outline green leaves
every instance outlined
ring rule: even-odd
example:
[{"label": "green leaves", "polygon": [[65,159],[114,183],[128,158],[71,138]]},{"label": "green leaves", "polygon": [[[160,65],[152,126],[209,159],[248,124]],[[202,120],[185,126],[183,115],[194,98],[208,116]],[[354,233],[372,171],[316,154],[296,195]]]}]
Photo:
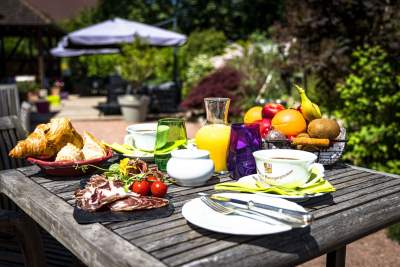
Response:
[{"label": "green leaves", "polygon": [[343,101],[344,108],[337,112],[340,117],[345,121],[349,134],[349,141],[344,158],[357,165],[362,165],[388,172],[400,173],[400,145],[397,143],[400,138],[400,127],[399,123],[400,105],[400,88],[398,68],[398,62],[392,62],[385,50],[378,46],[364,46],[357,49],[352,53],[354,61],[351,67],[352,71],[342,84],[338,84],[337,89],[340,97]]},{"label": "green leaves", "polygon": [[140,41],[136,41],[132,44],[123,45],[122,50],[122,55],[118,58],[118,62],[120,67],[121,76],[125,79],[132,82],[137,86],[140,86],[146,79],[150,78],[154,71],[155,61],[155,48],[149,47],[144,43]]},{"label": "green leaves", "polygon": [[186,82],[184,83],[183,92],[183,97],[186,97],[189,93],[192,88],[193,87],[203,78],[214,70],[214,66],[212,64],[209,56],[205,54],[201,54],[193,58],[189,63],[186,74]]}]

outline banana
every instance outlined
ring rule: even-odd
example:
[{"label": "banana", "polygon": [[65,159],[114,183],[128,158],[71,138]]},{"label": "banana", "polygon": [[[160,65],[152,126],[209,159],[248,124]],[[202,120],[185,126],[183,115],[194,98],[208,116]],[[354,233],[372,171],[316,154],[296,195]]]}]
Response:
[{"label": "banana", "polygon": [[301,111],[303,115],[307,121],[311,121],[315,119],[321,118],[321,113],[319,108],[317,104],[312,103],[310,99],[307,96],[304,89],[297,85],[294,86],[297,90],[301,98]]}]

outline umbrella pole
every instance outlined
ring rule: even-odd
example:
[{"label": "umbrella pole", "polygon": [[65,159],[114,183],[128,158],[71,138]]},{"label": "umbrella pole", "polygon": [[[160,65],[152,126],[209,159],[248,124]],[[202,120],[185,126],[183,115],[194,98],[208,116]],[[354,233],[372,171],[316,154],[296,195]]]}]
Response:
[{"label": "umbrella pole", "polygon": [[178,59],[177,55],[178,51],[178,47],[176,46],[174,46],[173,51],[173,80],[177,89],[177,102],[180,103],[181,99],[181,91],[179,78],[178,65]]},{"label": "umbrella pole", "polygon": [[[174,46],[173,53],[173,80],[175,84],[177,90],[177,94],[176,99],[177,97],[177,103],[180,104],[181,100],[181,89],[179,77],[178,63],[178,59],[177,55],[178,51],[178,46]],[[178,31],[177,30],[177,26],[178,20],[177,22],[178,6],[178,0],[172,0],[172,3],[174,8],[173,27],[174,32]]]}]

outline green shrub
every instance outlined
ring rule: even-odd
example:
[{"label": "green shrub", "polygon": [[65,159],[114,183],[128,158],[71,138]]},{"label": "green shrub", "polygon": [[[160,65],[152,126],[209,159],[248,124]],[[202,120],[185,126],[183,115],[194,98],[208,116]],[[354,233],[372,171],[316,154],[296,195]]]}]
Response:
[{"label": "green shrub", "polygon": [[212,29],[209,29],[201,31],[196,31],[192,32],[189,36],[186,44],[183,50],[184,55],[187,62],[189,62],[195,57],[200,54],[204,54],[208,56],[213,56],[217,55],[222,54],[226,45],[227,40],[223,32]]},{"label": "green shrub", "polygon": [[153,83],[160,83],[173,80],[173,48],[167,47],[162,48],[157,46],[154,57],[155,56],[154,60],[155,60],[153,77],[151,77]]},{"label": "green shrub", "polygon": [[120,69],[120,73],[123,78],[131,82],[135,89],[139,88],[140,86],[154,74],[155,67],[157,63],[155,59],[156,59],[156,48],[148,46],[147,44],[143,42],[138,40],[131,44],[127,44],[122,46],[122,52],[117,61]]},{"label": "green shrub", "polygon": [[186,74],[186,78],[183,89],[182,93],[183,97],[186,97],[189,93],[192,87],[194,87],[201,79],[209,74],[214,68],[210,60],[210,57],[205,54],[201,54],[195,57],[189,62]]},{"label": "green shrub", "polygon": [[116,71],[116,65],[115,63],[119,55],[90,55],[86,56],[80,56],[79,59],[79,63],[83,65],[85,67],[87,74],[89,77],[94,76],[105,77],[109,75],[114,74]]},{"label": "green shrub", "polygon": [[349,133],[349,140],[344,158],[350,161],[354,164],[366,166],[375,169],[395,173],[400,173],[400,145],[398,141],[400,138],[400,76],[397,71],[399,66],[397,61],[392,62],[385,51],[378,46],[370,47],[366,46],[353,52],[354,63],[351,66],[351,74],[345,79],[344,83],[338,85],[337,90],[342,101],[343,107],[337,114],[344,119]]},{"label": "green shrub", "polygon": [[240,92],[240,97],[242,100],[243,111],[255,105],[255,100],[260,100],[264,98],[277,99],[281,98],[286,92],[281,77],[281,73],[277,65],[277,63],[280,59],[276,46],[272,42],[259,34],[255,34],[247,41],[239,43],[242,51],[242,56],[234,57],[228,64],[242,73],[244,77],[242,81]]},{"label": "green shrub", "polygon": [[[351,74],[346,78],[344,83],[338,86],[337,90],[343,103],[343,107],[338,113],[344,120],[348,128],[349,136],[349,140],[344,158],[357,165],[363,165],[374,169],[400,174],[400,145],[398,141],[400,138],[400,75],[398,71],[400,66],[397,60],[392,61],[387,52],[378,46],[364,46],[363,48],[355,50],[352,55],[355,61],[351,66]],[[391,225],[387,230],[387,234],[389,238],[400,242],[400,224]]]}]

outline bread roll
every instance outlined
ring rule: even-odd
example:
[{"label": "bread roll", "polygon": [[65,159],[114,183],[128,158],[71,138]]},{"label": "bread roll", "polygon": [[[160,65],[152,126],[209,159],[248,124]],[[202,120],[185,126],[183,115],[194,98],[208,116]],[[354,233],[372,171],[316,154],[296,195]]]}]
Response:
[{"label": "bread roll", "polygon": [[79,161],[84,159],[84,156],[81,150],[74,145],[70,143],[69,143],[61,149],[57,154],[55,161]]},{"label": "bread roll", "polygon": [[83,145],[82,151],[84,155],[85,160],[95,159],[96,158],[100,158],[106,156],[106,150],[103,144],[100,142],[92,135],[88,132],[84,131],[83,137],[84,141],[84,147]]}]

